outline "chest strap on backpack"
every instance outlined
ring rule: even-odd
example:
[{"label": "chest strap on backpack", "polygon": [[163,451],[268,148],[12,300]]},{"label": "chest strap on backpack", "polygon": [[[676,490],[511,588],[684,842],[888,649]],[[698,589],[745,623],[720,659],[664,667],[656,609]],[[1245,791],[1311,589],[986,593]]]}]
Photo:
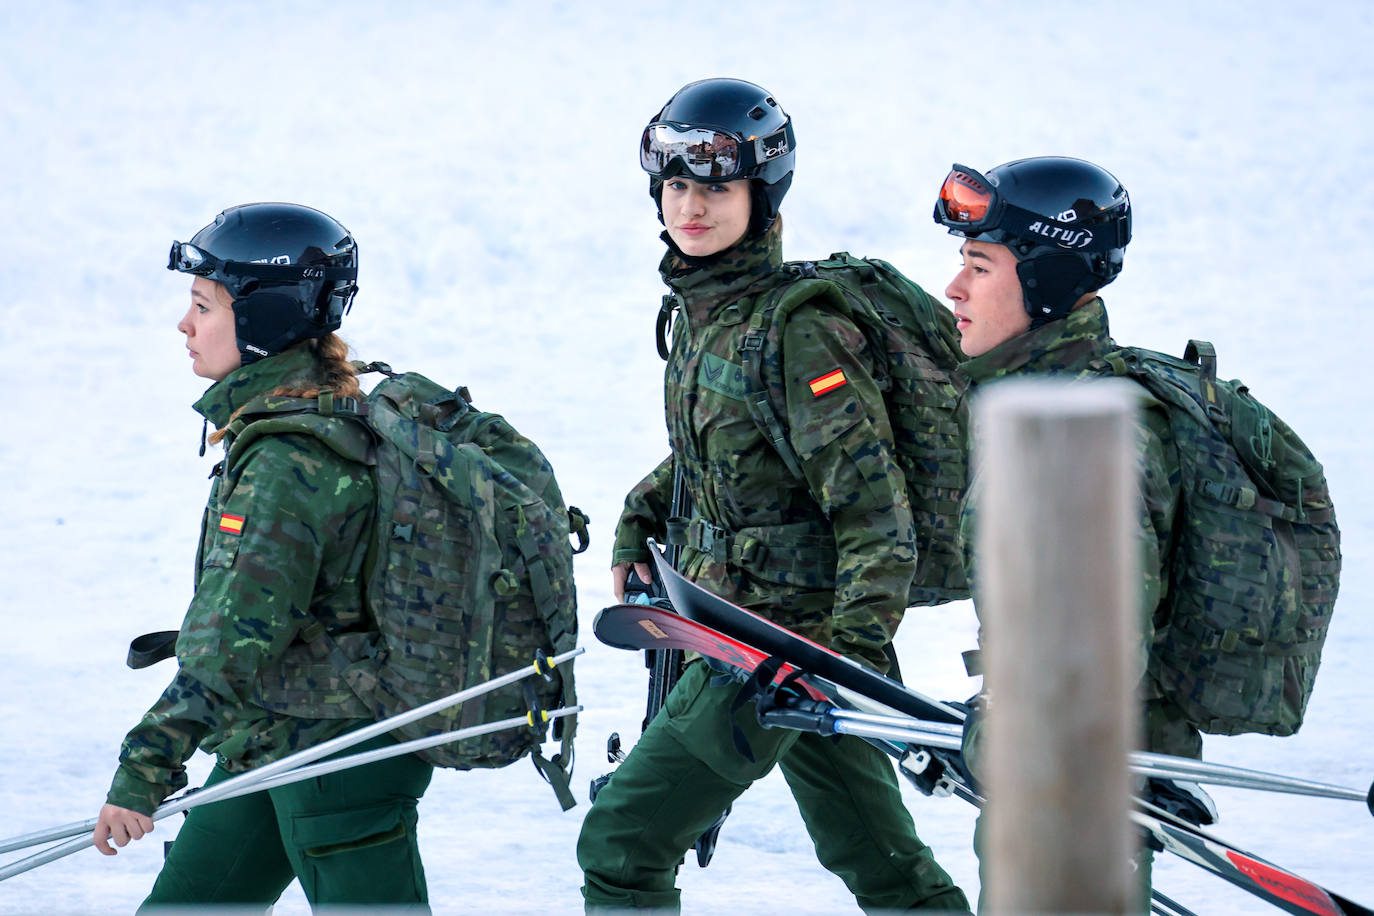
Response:
[{"label": "chest strap on backpack", "polygon": [[771,405],[762,376],[762,352],[771,318],[778,304],[778,297],[775,293],[761,309],[754,313],[739,348],[743,372],[750,388],[745,399],[748,410],[755,424],[769,440],[791,474],[798,480],[803,480],[804,476],[799,458],[788,440],[785,428]]}]

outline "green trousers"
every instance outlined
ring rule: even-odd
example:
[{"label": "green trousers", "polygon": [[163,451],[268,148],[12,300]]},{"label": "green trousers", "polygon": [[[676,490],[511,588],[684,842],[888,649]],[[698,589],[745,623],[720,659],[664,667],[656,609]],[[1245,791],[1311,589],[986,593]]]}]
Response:
[{"label": "green trousers", "polygon": [[[750,703],[731,713],[739,689],[736,683],[712,683],[712,672],[699,660],[689,665],[661,711],[599,794],[584,820],[576,851],[584,874],[583,895],[588,912],[611,907],[681,908],[674,879],[677,863],[725,808],[776,764],[780,766],[823,866],[843,879],[865,911],[927,908],[967,913],[968,901],[918,837],[904,806],[890,760],[867,743],[854,737],[830,738],[784,729],[763,729],[756,723]],[[745,738],[754,759],[750,760],[736,749],[731,724]]]},{"label": "green trousers", "polygon": [[[191,809],[181,827],[141,913],[172,905],[236,904],[269,909],[293,879],[298,879],[310,904],[415,904],[417,912],[428,913],[426,883],[417,845],[417,802],[428,786],[433,767],[411,754]],[[394,740],[384,735],[342,752],[348,754],[392,745]],[[233,775],[217,765],[206,782],[207,787]]]}]

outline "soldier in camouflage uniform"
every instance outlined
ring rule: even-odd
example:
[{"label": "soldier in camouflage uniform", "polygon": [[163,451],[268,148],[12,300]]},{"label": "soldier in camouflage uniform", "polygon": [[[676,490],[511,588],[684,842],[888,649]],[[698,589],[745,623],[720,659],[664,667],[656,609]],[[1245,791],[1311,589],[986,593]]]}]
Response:
[{"label": "soldier in camouflage uniform", "polygon": [[[363,569],[376,498],[368,469],[340,457],[315,436],[286,434],[263,436],[231,467],[217,466],[205,515],[197,561],[196,590],[177,640],[178,670],[169,687],[122,743],[120,762],[93,835],[105,855],[152,830],[151,815],[160,802],[187,783],[183,763],[200,747],[218,758],[208,785],[371,723],[345,710],[338,717],[304,718],[271,712],[258,701],[261,687],[307,648],[299,637],[303,622],[314,619],[336,636],[376,629],[363,604]],[[311,398],[324,389],[344,398],[361,396],[343,342],[333,334],[356,289],[356,246],[346,229],[320,212],[290,204],[252,204],[227,210],[188,243],[174,243],[169,268],[194,274],[190,309],[180,322],[196,373],[215,382],[194,407],[217,428],[214,439],[231,443],[230,421],[249,400],[269,393]],[[433,774],[429,763],[408,755],[195,809],[183,823],[145,907],[175,904],[242,904],[269,907],[295,877],[312,903],[424,903],[427,893],[416,840],[416,804]],[[307,697],[327,684],[277,685]],[[392,739],[382,736],[348,751],[389,745]]]},{"label": "soldier in camouflage uniform", "polygon": [[[964,352],[970,359],[958,369],[970,382],[970,391],[1004,377],[1033,374],[1075,378],[1102,377],[1101,356],[1118,347],[1110,337],[1106,309],[1097,292],[1119,274],[1130,235],[1130,206],[1126,191],[1111,174],[1090,163],[1057,157],[1042,157],[1003,164],[983,175],[958,165],[944,181],[935,220],[962,238],[963,267],[945,291],[953,303]],[[1168,560],[1180,484],[1179,459],[1166,407],[1146,395],[1143,399],[1138,430],[1141,491],[1140,521],[1142,636],[1138,651],[1146,751],[1198,758],[1201,754],[1201,735],[1148,673],[1148,650],[1170,583]],[[976,594],[976,558],[972,554],[977,475],[960,516],[969,576]],[[979,719],[974,717],[965,734],[965,757],[976,772]],[[1147,898],[1151,857],[1147,849],[1139,862]],[[981,673],[973,652],[969,673]]]},{"label": "soldier in camouflage uniform", "polygon": [[[777,208],[791,179],[793,140],[790,121],[763,89],[742,81],[718,79],[691,84],[674,96],[645,131],[641,150],[670,249],[659,266],[677,312],[665,376],[665,402],[672,455],[629,494],[613,550],[614,584],[619,597],[632,564],[648,580],[646,537],[664,538],[673,473],[681,472],[695,507],[681,560],[684,573],[708,589],[880,671],[890,669],[892,636],[901,618],[914,571],[914,533],[901,472],[892,457],[892,434],[864,335],[846,316],[838,287],[801,306],[762,351],[803,477],[795,477],[750,416],[738,350],[757,310],[791,278],[784,271]],[[842,878],[865,910],[927,908],[965,912],[969,903],[915,834],[888,758],[860,739],[761,729],[748,706],[732,709],[739,687],[730,674],[699,659],[689,664],[658,715],[596,798],[577,843],[587,908],[680,906],[674,870],[687,849],[751,783],[779,764],[824,866]],[[735,735],[747,742],[748,756],[737,749]]]}]

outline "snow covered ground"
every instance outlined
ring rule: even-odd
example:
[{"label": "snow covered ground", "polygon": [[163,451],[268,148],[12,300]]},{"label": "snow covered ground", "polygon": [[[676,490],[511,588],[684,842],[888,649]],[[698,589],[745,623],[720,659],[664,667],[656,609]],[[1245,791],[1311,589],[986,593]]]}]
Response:
[{"label": "snow covered ground", "polygon": [[[1361,483],[1374,442],[1370,421],[1374,206],[1368,169],[1374,158],[1374,8],[1364,0],[1119,4],[1085,2],[637,4],[620,3],[110,2],[7,0],[0,9],[0,407],[0,569],[6,592],[0,653],[0,796],[8,835],[95,816],[123,734],[166,684],[167,669],[131,672],[122,663],[130,636],[178,625],[188,596],[196,528],[212,457],[195,455],[201,427],[188,405],[201,393],[176,330],[189,284],[162,269],[170,239],[186,239],[224,206],[261,199],[307,202],[341,219],[361,241],[363,290],[344,330],[360,354],[470,386],[480,407],[499,410],[547,449],[569,498],[593,516],[595,545],[578,563],[584,623],[609,600],[607,548],[623,492],[664,453],[659,362],[650,337],[659,296],[657,223],[633,154],[642,124],[680,84],[709,75],[735,75],[766,85],[796,119],[799,175],[785,205],[789,255],[810,258],[841,249],[886,258],[937,293],[957,268],[956,244],[929,220],[934,192],[953,160],[981,168],[1029,154],[1072,154],[1107,165],[1130,188],[1137,215],[1127,268],[1107,296],[1118,340],[1179,352],[1189,336],[1215,341],[1222,366],[1295,425],[1326,464],[1346,539],[1343,593],[1306,725],[1299,737],[1208,739],[1208,758],[1350,785],[1370,782],[1371,683],[1374,492]],[[437,913],[579,912],[574,842],[586,803],[563,815],[528,765],[494,773],[439,773],[422,806],[422,842]],[[682,869],[687,911],[856,912],[844,886],[817,865],[782,779],[773,775],[737,804],[710,869]],[[1222,835],[1368,905],[1374,902],[1374,825],[1361,805],[1218,790]],[[0,913],[130,913],[150,885],[174,821],[111,860],[87,850],[0,885]],[[612,729],[632,737],[642,714],[644,673],[638,658],[591,643],[578,671],[584,700],[578,783],[605,771],[601,748]],[[975,638],[971,608],[962,604],[910,613],[898,639],[905,672],[923,692],[956,699],[972,692],[957,657]],[[969,808],[908,793],[920,833],[970,894],[977,890]],[[1158,868],[1157,887],[1205,914],[1265,912],[1266,907],[1173,860]],[[294,887],[276,911],[308,911]]]}]

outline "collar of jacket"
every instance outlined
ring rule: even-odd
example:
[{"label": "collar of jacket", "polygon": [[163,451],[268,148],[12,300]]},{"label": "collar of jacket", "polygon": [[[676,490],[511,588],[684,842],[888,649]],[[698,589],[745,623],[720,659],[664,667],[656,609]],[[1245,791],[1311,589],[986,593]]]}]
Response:
[{"label": "collar of jacket", "polygon": [[713,320],[720,308],[740,299],[756,285],[767,285],[783,265],[780,219],[761,236],[746,238],[719,255],[708,258],[688,258],[680,253],[664,232],[670,248],[660,263],[660,273],[665,283],[679,301],[690,324],[697,326]]},{"label": "collar of jacket", "polygon": [[315,375],[316,360],[313,352],[308,346],[292,347],[279,354],[240,367],[210,387],[194,405],[195,410],[220,429],[226,426],[237,410],[253,398],[267,393],[280,386],[288,384],[304,384]]},{"label": "collar of jacket", "polygon": [[1096,298],[1065,317],[1019,335],[983,354],[961,363],[957,371],[975,385],[1008,375],[1020,373],[1058,374],[1083,371],[1091,360],[1116,347],[1109,334],[1108,318],[1103,300]]}]

